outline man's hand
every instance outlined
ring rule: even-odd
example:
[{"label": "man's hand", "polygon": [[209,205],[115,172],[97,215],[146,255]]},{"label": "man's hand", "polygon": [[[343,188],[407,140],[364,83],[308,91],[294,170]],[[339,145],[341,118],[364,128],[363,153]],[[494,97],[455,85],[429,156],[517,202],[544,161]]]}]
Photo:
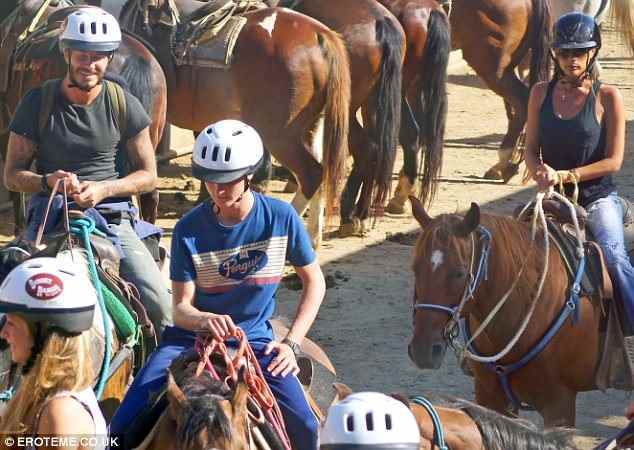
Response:
[{"label": "man's hand", "polygon": [[538,166],[533,178],[537,183],[540,191],[545,191],[550,187],[555,185],[558,181],[558,176],[556,171],[551,167],[545,164],[542,164]]},{"label": "man's hand", "polygon": [[74,201],[82,208],[91,208],[95,206],[105,198],[107,197],[107,191],[105,188],[104,183],[92,181],[84,181],[80,183],[77,191],[73,196]]},{"label": "man's hand", "polygon": [[209,313],[209,315],[204,317],[199,324],[198,330],[209,331],[214,339],[225,340],[230,337],[235,335],[236,331],[236,327],[231,317],[227,315],[221,315]]},{"label": "man's hand", "polygon": [[[69,195],[74,195],[80,191],[80,183],[76,175],[73,173],[61,170],[57,170],[46,177],[47,184],[50,189],[54,187],[57,180],[63,180],[66,186],[66,193]],[[60,184],[58,192],[63,194],[63,188],[61,184]]]},{"label": "man's hand", "polygon": [[300,370],[297,363],[295,355],[290,346],[276,341],[272,341],[267,346],[265,350],[265,355],[268,355],[275,351],[277,355],[272,361],[266,369],[274,376],[282,375],[283,378],[290,373],[297,375]]}]

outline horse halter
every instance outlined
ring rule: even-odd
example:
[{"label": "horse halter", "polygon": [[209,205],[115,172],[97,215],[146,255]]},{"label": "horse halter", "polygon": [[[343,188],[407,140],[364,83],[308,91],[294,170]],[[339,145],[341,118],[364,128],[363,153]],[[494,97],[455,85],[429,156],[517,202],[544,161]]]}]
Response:
[{"label": "horse halter", "polygon": [[447,314],[449,318],[443,330],[443,338],[451,343],[458,337],[459,331],[459,319],[463,309],[466,304],[473,296],[483,279],[488,279],[488,257],[490,252],[492,235],[489,230],[482,225],[478,225],[476,229],[478,239],[481,244],[481,250],[474,276],[474,268],[476,260],[476,241],[473,232],[471,234],[471,252],[470,269],[461,299],[458,303],[452,306],[447,306],[430,303],[420,302],[418,298],[414,297],[413,314],[418,310],[428,310],[435,311]]}]

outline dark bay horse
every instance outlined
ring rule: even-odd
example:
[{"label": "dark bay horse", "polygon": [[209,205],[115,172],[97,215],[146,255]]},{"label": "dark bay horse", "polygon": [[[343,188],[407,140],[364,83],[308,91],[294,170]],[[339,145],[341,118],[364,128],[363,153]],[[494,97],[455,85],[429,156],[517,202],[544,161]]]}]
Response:
[{"label": "dark bay horse", "polygon": [[[327,211],[332,213],[345,172],[345,160],[347,153],[351,85],[348,58],[344,43],[337,34],[315,20],[287,9],[267,8],[245,14],[247,21],[237,39],[231,65],[225,69],[176,64],[172,56],[171,45],[172,28],[165,24],[153,22],[151,13],[149,28],[143,24],[143,18],[140,14],[130,30],[138,33],[155,47],[168,81],[168,121],[180,127],[197,131],[215,121],[228,118],[240,119],[255,127],[262,137],[265,146],[279,162],[293,172],[300,184],[300,188],[292,204],[300,213],[305,210],[309,200],[313,199],[308,229],[317,244],[321,238],[320,195],[325,194]],[[178,6],[189,10],[205,4],[194,0],[183,0]],[[153,11],[169,13],[169,2],[158,1]],[[124,5],[120,18],[130,16],[133,0]],[[323,141],[317,131],[323,127]]]},{"label": "dark bay horse", "polygon": [[[511,155],[526,120],[529,90],[536,81],[546,79],[549,67],[549,38],[551,31],[551,16],[549,0],[452,0],[450,18],[453,48],[461,48],[463,57],[490,89],[502,97],[509,106],[507,113],[509,119],[508,130],[502,141],[499,153],[499,162],[486,172],[485,178],[509,180],[517,171],[517,166],[510,162]],[[530,76],[528,87],[519,79],[514,70],[531,49]]]},{"label": "dark bay horse", "polygon": [[[164,132],[167,103],[167,87],[165,77],[159,64],[147,47],[131,35],[124,34],[121,46],[109,66],[108,71],[121,77],[129,89],[141,102],[151,118],[150,135],[153,146],[157,147]],[[4,110],[12,114],[22,97],[29,89],[39,86],[47,79],[64,77],[67,69],[65,62],[56,44],[57,34],[53,36],[39,39],[20,61],[0,61],[3,66],[11,63],[10,79],[7,92],[0,92],[0,110]],[[45,0],[5,0],[2,5],[11,4],[13,10],[18,7],[15,20],[5,45],[29,27]],[[147,221],[154,222],[157,216],[158,198],[158,189],[150,193],[141,195],[141,214]],[[22,230],[24,217],[24,201],[19,194],[12,193],[17,232]],[[1,125],[8,126],[0,121],[0,151],[5,155],[9,132]],[[41,11],[40,24],[45,22],[48,16],[59,9],[58,2],[50,2],[47,8]],[[50,53],[45,49],[53,49]],[[1,22],[6,17],[0,17]]]},{"label": "dark bay horse", "polygon": [[[406,35],[407,47],[403,71],[403,108],[400,135],[400,141],[404,154],[404,161],[395,195],[388,204],[387,211],[391,213],[403,213],[406,200],[412,192],[420,172],[421,182],[419,197],[423,204],[429,204],[434,198],[442,165],[443,145],[447,111],[446,78],[451,42],[448,19],[442,7],[434,0],[378,0],[396,16],[403,27]],[[421,148],[425,150],[420,159]]]},{"label": "dark bay horse", "polygon": [[[295,10],[318,20],[341,35],[348,51],[352,84],[350,110],[350,124],[349,145],[354,163],[341,197],[339,236],[365,233],[371,205],[382,204],[390,192],[392,175],[401,117],[401,71],[405,49],[405,36],[402,28],[394,16],[374,0],[301,0],[300,2],[282,1],[278,6],[291,6]],[[359,122],[356,113],[360,108],[363,118],[363,125]]]},{"label": "dark bay horse", "polygon": [[[421,450],[433,450],[439,448],[439,434],[443,434],[446,448],[453,450],[576,450],[571,440],[571,432],[560,429],[541,431],[528,421],[512,419],[462,399],[432,397],[426,400],[439,419],[441,430],[437,428],[430,414],[430,410],[418,401],[399,394],[391,395],[406,404],[416,417],[421,433]],[[342,400],[353,392],[346,386],[337,382],[336,386],[338,399]]]},{"label": "dark bay horse", "polygon": [[[413,267],[415,278],[414,315],[414,333],[408,349],[411,359],[420,368],[440,368],[452,330],[448,327],[467,288],[474,292],[464,306],[462,317],[466,319],[469,330],[476,330],[516,281],[508,299],[474,343],[479,355],[493,355],[505,348],[516,334],[532,303],[536,305],[530,323],[517,342],[501,360],[492,362],[498,370],[520,361],[535,347],[569,303],[569,277],[562,259],[554,244],[547,255],[539,237],[531,242],[530,225],[508,217],[481,213],[475,203],[466,215],[446,214],[431,218],[417,199],[410,197],[414,214],[422,229],[414,251]],[[577,323],[568,318],[541,352],[507,377],[511,393],[520,401],[533,407],[542,415],[546,427],[575,425],[576,393],[595,389],[595,373],[600,353],[600,338],[599,325],[603,313],[600,303],[581,297],[576,308],[579,314]],[[516,408],[496,372],[491,367],[468,358],[469,366],[474,374],[476,399],[478,403],[501,413],[516,413]],[[476,268],[483,254],[489,254],[484,277],[476,277]],[[547,257],[548,267],[540,296],[535,300],[538,282]]]}]

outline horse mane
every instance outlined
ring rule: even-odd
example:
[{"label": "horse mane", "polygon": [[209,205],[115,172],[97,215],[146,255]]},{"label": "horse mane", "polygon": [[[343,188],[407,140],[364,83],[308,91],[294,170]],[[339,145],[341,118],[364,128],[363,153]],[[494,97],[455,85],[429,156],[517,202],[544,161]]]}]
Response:
[{"label": "horse mane", "polygon": [[205,428],[209,435],[215,435],[219,433],[230,442],[232,434],[231,423],[219,405],[219,401],[226,400],[230,393],[229,388],[221,381],[213,379],[209,373],[204,372],[199,376],[191,376],[187,377],[180,388],[188,400],[181,417],[182,421],[177,433],[177,440],[183,443],[183,448],[191,448],[200,432]]},{"label": "horse mane", "polygon": [[488,450],[573,450],[577,449],[572,440],[572,431],[560,428],[542,431],[529,421],[521,419],[513,419],[462,399],[460,408],[474,420],[481,434],[484,446]]}]

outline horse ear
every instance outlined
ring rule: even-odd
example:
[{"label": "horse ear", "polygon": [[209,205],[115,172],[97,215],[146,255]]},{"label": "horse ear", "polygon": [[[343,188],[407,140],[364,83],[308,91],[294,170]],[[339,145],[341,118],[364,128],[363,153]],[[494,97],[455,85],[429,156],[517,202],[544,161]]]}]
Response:
[{"label": "horse ear", "polygon": [[459,224],[455,226],[454,231],[455,234],[460,237],[466,237],[478,227],[480,223],[480,209],[477,203],[472,202],[471,207],[463,219]]},{"label": "horse ear", "polygon": [[332,384],[337,394],[337,398],[339,402],[344,399],[353,393],[352,389],[348,386],[345,384],[336,382]]},{"label": "horse ear", "polygon": [[171,417],[176,421],[183,409],[187,406],[188,402],[186,397],[175,381],[171,371],[168,370],[167,389],[166,393],[169,403],[168,410]]},{"label": "horse ear", "polygon": [[429,226],[429,225],[433,219],[428,215],[419,199],[415,197],[410,195],[409,197],[412,207],[412,211],[415,218],[423,229]]}]

